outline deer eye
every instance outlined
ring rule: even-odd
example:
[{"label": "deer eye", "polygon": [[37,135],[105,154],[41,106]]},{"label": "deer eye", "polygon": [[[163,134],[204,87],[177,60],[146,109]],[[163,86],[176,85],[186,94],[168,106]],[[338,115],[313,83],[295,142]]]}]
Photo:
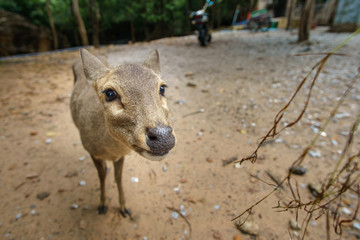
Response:
[{"label": "deer eye", "polygon": [[167,86],[163,84],[163,85],[160,86],[160,90],[159,91],[160,95],[164,96],[165,94],[165,89]]},{"label": "deer eye", "polygon": [[107,89],[102,92],[104,92],[106,97],[105,100],[108,102],[115,100],[118,96],[116,92],[117,91],[115,91],[111,89]]}]

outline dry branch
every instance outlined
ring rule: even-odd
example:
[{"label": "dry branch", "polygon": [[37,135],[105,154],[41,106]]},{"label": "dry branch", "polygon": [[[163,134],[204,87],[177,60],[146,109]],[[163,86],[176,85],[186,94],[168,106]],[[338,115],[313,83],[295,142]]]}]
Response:
[{"label": "dry branch", "polygon": [[[333,214],[334,229],[336,234],[342,235],[342,224],[354,221],[358,212],[360,204],[360,190],[359,181],[360,177],[359,168],[360,152],[349,157],[346,157],[350,151],[350,147],[354,141],[354,135],[357,130],[360,123],[360,112],[359,112],[348,134],[347,141],[334,169],[321,187],[321,191],[312,201],[304,202],[301,198],[297,181],[295,187],[291,182],[293,172],[289,171],[288,175],[280,181],[269,176],[276,182],[277,186],[267,194],[232,220],[233,221],[243,216],[247,213],[248,214],[244,222],[250,214],[252,210],[275,192],[278,191],[282,194],[287,195],[278,188],[283,186],[286,180],[292,194],[286,196],[291,199],[281,205],[281,199],[275,208],[282,212],[291,209],[295,210],[297,220],[299,210],[307,212],[302,224],[302,239],[304,239],[310,222],[314,215],[318,213],[317,219],[325,215],[326,219],[327,239],[330,239],[330,215]],[[349,40],[360,32],[360,28],[329,53],[316,53],[316,55],[326,55],[319,62],[314,65],[307,75],[302,80],[290,99],[280,111],[276,115],[273,122],[273,126],[261,140],[254,152],[249,156],[235,162],[240,164],[248,160],[254,163],[257,159],[258,151],[263,145],[265,141],[274,138],[285,129],[293,126],[300,121],[307,109],[311,96],[313,88],[319,75],[328,59],[333,55],[342,56],[347,56],[349,55],[334,53],[346,44]],[[360,78],[360,71],[351,81],[320,129],[309,144],[303,151],[301,155],[293,162],[292,167],[301,165],[309,151],[316,143],[320,136],[325,130],[338,111],[339,107],[343,104],[346,98]],[[314,71],[315,75],[310,84],[304,106],[296,118],[278,131],[278,125],[291,104],[294,102],[297,95]],[[344,193],[350,191],[356,194],[358,198],[356,210],[352,218],[341,219],[338,211],[341,200]],[[337,207],[335,212],[330,212],[330,206],[337,203]]]}]

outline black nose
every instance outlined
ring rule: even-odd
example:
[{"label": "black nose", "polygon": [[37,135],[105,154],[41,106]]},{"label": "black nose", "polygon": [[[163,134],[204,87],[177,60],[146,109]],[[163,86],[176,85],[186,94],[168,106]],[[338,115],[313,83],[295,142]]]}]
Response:
[{"label": "black nose", "polygon": [[173,134],[173,130],[172,128],[168,126],[160,125],[161,126],[154,127],[147,131],[147,138],[146,140],[147,144],[150,148],[152,153],[156,155],[164,155],[167,153],[174,147],[175,143],[175,138]]}]

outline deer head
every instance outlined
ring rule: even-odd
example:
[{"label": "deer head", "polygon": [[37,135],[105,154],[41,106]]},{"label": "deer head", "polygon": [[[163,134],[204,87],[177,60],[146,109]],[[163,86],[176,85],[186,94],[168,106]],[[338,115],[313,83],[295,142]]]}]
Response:
[{"label": "deer head", "polygon": [[152,51],[147,58],[142,64],[125,64],[114,68],[110,68],[106,66],[96,57],[83,48],[81,54],[85,76],[92,84],[103,107],[105,124],[114,141],[120,141],[141,155],[151,160],[160,160],[166,157],[169,151],[174,147],[176,139],[169,119],[169,111],[165,95],[166,83],[160,78],[160,69],[159,56],[157,50]]}]

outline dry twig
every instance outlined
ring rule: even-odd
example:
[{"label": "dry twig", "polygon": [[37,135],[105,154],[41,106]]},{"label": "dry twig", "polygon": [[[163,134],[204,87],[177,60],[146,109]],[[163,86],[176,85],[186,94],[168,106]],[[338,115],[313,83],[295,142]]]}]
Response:
[{"label": "dry twig", "polygon": [[[327,225],[326,223],[327,234],[327,238],[330,239],[330,214],[334,214],[333,220],[335,233],[341,235],[342,233],[342,224],[354,221],[358,212],[360,204],[360,190],[359,181],[360,177],[359,168],[360,152],[349,157],[346,157],[350,151],[350,147],[354,140],[354,134],[360,123],[360,111],[349,132],[346,144],[338,161],[330,175],[322,186],[321,191],[315,199],[304,203],[299,192],[297,182],[295,186],[291,185],[292,171],[289,171],[288,175],[280,181],[272,178],[276,182],[277,186],[267,194],[232,220],[233,221],[241,217],[246,213],[248,214],[244,222],[250,214],[253,209],[276,191],[280,192],[279,188],[287,181],[291,192],[290,201],[281,205],[281,199],[276,207],[280,212],[295,209],[297,220],[299,210],[305,211],[306,215],[303,221],[302,239],[304,239],[310,222],[316,212],[320,214],[315,218],[317,219],[326,214]],[[257,160],[258,150],[262,147],[266,140],[272,139],[285,129],[294,126],[303,116],[306,111],[311,98],[312,90],[320,73],[328,59],[333,55],[342,56],[347,56],[349,55],[334,53],[343,46],[354,36],[360,32],[360,28],[332,51],[329,53],[316,53],[316,55],[326,55],[319,62],[315,64],[309,73],[304,77],[288,102],[275,116],[272,128],[268,132],[261,140],[254,152],[249,156],[235,162],[242,163],[249,160],[253,163]],[[352,80],[343,94],[318,132],[307,147],[303,151],[301,155],[293,162],[292,167],[301,165],[309,151],[316,143],[321,134],[327,127],[359,79],[360,72]],[[311,75],[315,71],[315,75],[310,84],[305,103],[303,108],[298,116],[291,122],[279,130],[278,125],[291,103],[293,103],[297,95]],[[351,218],[342,219],[338,211],[343,194],[348,191],[357,194],[358,200],[356,210]],[[330,212],[330,204],[338,204],[335,213]]]}]

